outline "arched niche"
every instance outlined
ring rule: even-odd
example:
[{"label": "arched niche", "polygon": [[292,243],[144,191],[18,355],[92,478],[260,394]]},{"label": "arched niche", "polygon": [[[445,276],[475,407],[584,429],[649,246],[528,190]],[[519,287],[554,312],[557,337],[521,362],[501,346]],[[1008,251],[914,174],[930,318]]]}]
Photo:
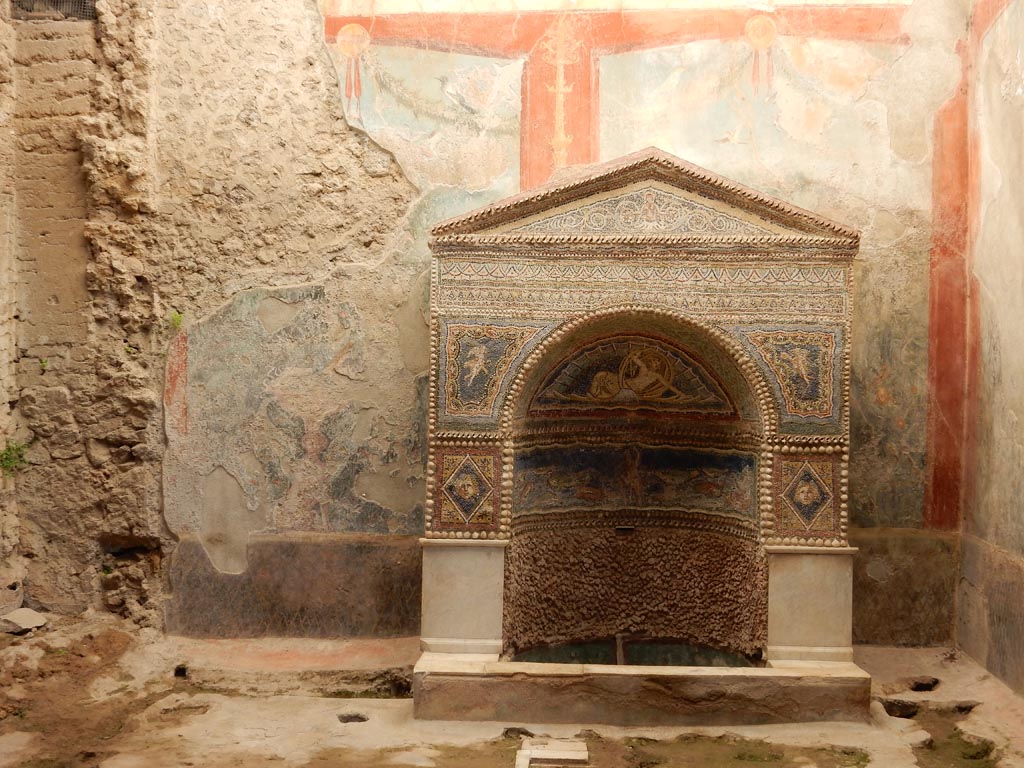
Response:
[{"label": "arched niche", "polygon": [[626,307],[599,311],[560,326],[524,363],[506,401],[502,426],[511,446],[510,540],[506,551],[502,637],[505,655],[537,654],[540,649],[578,645],[609,647],[617,638],[620,660],[625,642],[710,651],[739,658],[757,658],[765,646],[767,625],[767,568],[759,533],[758,478],[760,449],[771,408],[758,394],[765,387],[743,351],[715,328],[676,312]]}]

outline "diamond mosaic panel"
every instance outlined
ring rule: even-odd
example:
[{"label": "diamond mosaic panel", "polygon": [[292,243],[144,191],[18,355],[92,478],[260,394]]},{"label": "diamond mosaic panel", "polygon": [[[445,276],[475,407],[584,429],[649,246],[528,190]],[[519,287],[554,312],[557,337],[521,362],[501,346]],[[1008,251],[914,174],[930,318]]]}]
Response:
[{"label": "diamond mosaic panel", "polygon": [[838,505],[836,500],[839,493],[838,484],[839,473],[838,460],[835,456],[776,457],[774,468],[775,498],[775,535],[780,537],[815,538],[830,538],[838,535],[840,526]]},{"label": "diamond mosaic panel", "polygon": [[471,457],[465,456],[458,467],[443,486],[443,492],[447,498],[458,510],[465,522],[469,523],[494,491],[488,480],[475,465]]},{"label": "diamond mosaic panel", "polygon": [[498,453],[489,449],[450,449],[442,448],[437,459],[436,491],[435,496],[438,514],[437,527],[447,530],[496,530],[498,526],[500,474],[500,463]]},{"label": "diamond mosaic panel", "polygon": [[832,494],[828,488],[818,477],[809,464],[805,462],[782,495],[783,499],[789,506],[809,527],[814,520],[832,501]]}]

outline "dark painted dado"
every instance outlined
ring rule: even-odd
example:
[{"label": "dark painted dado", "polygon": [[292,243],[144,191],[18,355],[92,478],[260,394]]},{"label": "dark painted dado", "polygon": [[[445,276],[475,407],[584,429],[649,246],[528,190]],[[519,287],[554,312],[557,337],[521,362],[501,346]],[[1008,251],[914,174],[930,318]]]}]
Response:
[{"label": "dark painted dado", "polygon": [[252,537],[248,546],[248,568],[238,575],[217,572],[197,539],[184,536],[171,557],[170,578],[172,593],[166,608],[166,629],[170,634],[210,637],[302,636],[307,637],[406,636],[419,634],[421,553],[417,537],[360,535],[292,535]]},{"label": "dark painted dado", "polygon": [[970,535],[964,535],[962,542],[963,567],[960,577],[958,594],[959,602],[957,639],[964,651],[1017,691],[1024,691],[1024,567],[1024,560],[988,542]]},{"label": "dark painted dado", "polygon": [[957,535],[916,529],[856,528],[849,531],[850,544],[859,549],[854,559],[853,620],[853,643],[908,646],[951,645],[953,641],[954,603],[959,558]]}]

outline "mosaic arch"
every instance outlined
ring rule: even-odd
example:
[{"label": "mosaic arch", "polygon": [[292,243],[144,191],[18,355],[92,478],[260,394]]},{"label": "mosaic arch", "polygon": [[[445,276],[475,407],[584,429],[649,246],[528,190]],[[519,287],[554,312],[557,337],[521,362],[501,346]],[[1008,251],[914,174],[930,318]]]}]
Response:
[{"label": "mosaic arch", "polygon": [[738,344],[726,345],[724,335],[676,313],[623,307],[599,311],[560,326],[523,362],[505,408],[504,429],[510,449],[512,485],[509,502],[513,521],[522,513],[566,513],[572,510],[633,510],[685,512],[672,525],[701,527],[703,516],[717,516],[723,530],[745,538],[756,537],[758,448],[764,431],[765,415],[759,411],[756,389],[765,387],[760,372],[739,362],[745,355]]},{"label": "mosaic arch", "polygon": [[754,393],[764,377],[750,362],[742,346],[715,327],[671,310],[627,306],[600,309],[560,325],[537,344],[516,373],[502,413],[502,432],[514,432],[516,422],[527,420],[533,425],[552,417],[601,418],[612,412],[632,412],[670,423],[674,419],[705,419],[712,422],[741,422],[759,435],[772,416],[770,402]]},{"label": "mosaic arch", "polygon": [[[507,495],[510,542],[507,551],[502,639],[504,651],[512,655],[534,648],[612,637],[627,627],[637,634],[745,655],[756,655],[765,643],[767,579],[763,546],[759,534],[759,472],[763,423],[756,392],[767,388],[759,368],[742,369],[743,350],[723,334],[679,313],[625,307],[598,311],[560,326],[530,355],[514,381],[506,407],[512,486]],[[649,604],[669,607],[651,612]]]}]

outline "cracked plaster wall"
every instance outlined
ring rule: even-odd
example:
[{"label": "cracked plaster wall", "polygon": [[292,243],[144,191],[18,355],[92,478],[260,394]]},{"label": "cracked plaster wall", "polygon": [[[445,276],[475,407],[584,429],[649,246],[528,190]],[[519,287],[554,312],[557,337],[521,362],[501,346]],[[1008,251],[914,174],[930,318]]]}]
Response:
[{"label": "cracked plaster wall", "polygon": [[[166,313],[183,313],[182,329],[171,339],[164,399],[167,449],[162,472],[164,518],[172,533],[199,546],[181,546],[172,554],[169,629],[186,633],[255,634],[417,633],[419,593],[418,545],[424,492],[423,389],[427,344],[422,263],[410,263],[392,236],[413,192],[390,155],[345,125],[334,71],[322,42],[321,19],[313,2],[260,2],[228,4],[156,2],[152,134],[157,174],[152,201],[155,217],[173,226],[159,273],[149,278],[165,290]],[[286,594],[275,570],[310,573],[306,608],[295,612],[296,595]],[[226,595],[219,621],[212,627],[192,610],[206,593]],[[380,605],[379,615],[336,614],[362,591],[365,603]],[[331,566],[316,563],[328,542],[349,555]],[[336,610],[317,613],[312,606],[334,600]],[[261,606],[256,612],[231,609],[245,603]],[[187,576],[198,570],[210,574],[204,582]]]},{"label": "cracked plaster wall", "polygon": [[976,329],[979,365],[976,396],[977,411],[972,428],[975,448],[963,538],[963,566],[960,574],[958,640],[966,651],[1018,690],[1024,690],[1024,618],[1020,596],[1024,591],[1024,479],[1021,474],[1024,455],[1024,350],[1024,259],[1020,250],[1024,237],[1024,95],[1024,1],[1015,0],[1006,6],[984,37],[975,58],[973,112],[979,177],[978,224],[973,250],[973,287],[980,326]]}]

